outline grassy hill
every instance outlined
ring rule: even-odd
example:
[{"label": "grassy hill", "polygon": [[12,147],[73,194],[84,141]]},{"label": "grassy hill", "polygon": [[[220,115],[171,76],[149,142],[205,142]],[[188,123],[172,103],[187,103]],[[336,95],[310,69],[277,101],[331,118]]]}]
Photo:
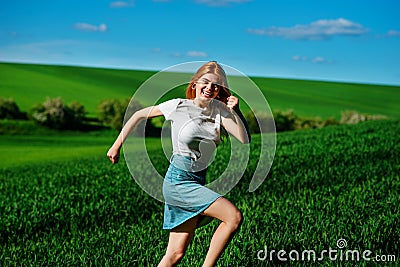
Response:
[{"label": "grassy hill", "polygon": [[123,99],[131,96],[134,88],[137,88],[142,82],[153,74],[152,72],[115,70],[63,66],[36,65],[22,64],[0,64],[0,89],[2,97],[13,97],[22,110],[27,110],[34,104],[43,102],[47,96],[52,97],[62,97],[66,102],[77,101],[81,102],[90,113],[95,113],[97,105],[102,99],[115,98]]},{"label": "grassy hill", "polygon": [[[270,172],[261,187],[253,193],[247,192],[256,164],[249,164],[245,173],[234,189],[226,195],[243,213],[244,219],[242,226],[218,262],[220,266],[273,266],[284,265],[276,257],[276,251],[283,249],[288,253],[292,250],[303,251],[316,250],[319,266],[367,266],[361,257],[365,250],[371,251],[371,263],[377,255],[395,255],[397,261],[386,259],[382,266],[398,266],[400,205],[398,194],[400,190],[400,159],[399,120],[386,121],[371,121],[353,125],[340,125],[321,129],[282,133],[278,134],[276,155]],[[161,230],[163,211],[163,204],[150,197],[132,178],[123,160],[120,164],[112,165],[104,154],[113,140],[107,135],[94,138],[88,135],[67,135],[63,133],[57,136],[0,137],[1,161],[8,165],[0,167],[0,240],[2,247],[0,254],[0,266],[155,266],[164,254],[168,239],[168,232]],[[199,228],[180,266],[196,266],[202,262],[207,251],[213,229],[219,224],[215,219],[211,225]],[[337,251],[337,240],[344,238],[349,243],[343,252],[356,250],[360,252],[360,262],[349,256],[349,260],[339,260],[339,252],[333,252],[334,261],[320,251],[331,249]],[[147,151],[159,173],[165,173],[168,163],[161,147],[153,146]],[[208,180],[217,177],[224,171],[227,150],[222,148],[208,171]],[[260,139],[258,135],[253,137],[249,162],[256,163],[259,156]],[[259,260],[257,254],[266,247],[276,250],[273,259]],[[290,261],[290,266],[315,266],[317,260],[306,260]],[[137,169],[145,166],[143,154],[137,153]],[[147,169],[143,168],[142,173],[146,178]],[[21,150],[27,156],[20,156]]]},{"label": "grassy hill", "polygon": [[[340,238],[348,240],[348,250],[372,251],[371,260],[377,255],[396,255],[399,250],[399,191],[400,111],[397,104],[400,97],[400,86],[366,85],[264,78],[254,77],[253,81],[260,87],[273,109],[294,109],[297,114],[305,116],[338,116],[342,110],[353,109],[366,113],[387,115],[398,119],[365,122],[357,125],[337,125],[314,130],[278,133],[274,161],[266,180],[253,194],[247,191],[260,155],[261,135],[254,135],[250,147],[249,164],[239,183],[227,196],[243,213],[245,222],[219,261],[220,266],[265,266],[269,263],[258,259],[256,254],[266,246],[271,249],[299,250],[312,249],[318,252],[330,248],[335,249]],[[0,121],[0,189],[2,193],[0,197],[0,241],[3,245],[0,255],[0,266],[29,265],[46,266],[85,265],[154,266],[161,259],[167,246],[168,232],[161,231],[163,204],[153,199],[134,181],[122,157],[121,164],[111,165],[105,154],[118,133],[110,130],[87,132],[60,132],[38,127],[30,121]],[[94,115],[99,102],[104,99],[130,97],[141,84],[156,72],[19,64],[0,64],[0,97],[13,97],[22,110],[26,111],[34,104],[43,101],[46,96],[63,98],[67,102],[78,100]],[[194,240],[182,262],[182,266],[191,266],[203,260],[211,238],[210,229],[216,229],[217,223],[215,219],[211,225],[197,230]],[[160,174],[166,171],[168,164],[158,138],[146,138],[147,153]],[[213,179],[222,173],[230,151],[221,145],[215,161],[209,168],[208,179]],[[138,150],[136,167],[146,174],[144,156]],[[326,255],[320,265],[333,266],[338,265]],[[309,263],[292,261],[291,266],[303,266]],[[7,127],[26,130],[11,133]],[[272,266],[283,264],[275,258],[271,262]],[[353,266],[359,263],[352,262],[343,262],[344,266]],[[165,97],[177,97],[177,90]],[[389,267],[399,262],[387,261]],[[1,134],[2,129],[9,134]]]},{"label": "grassy hill", "polygon": [[[46,65],[0,63],[0,97],[13,97],[21,109],[25,112],[33,105],[44,101],[46,97],[61,97],[68,103],[72,101],[78,101],[82,103],[91,115],[95,115],[97,106],[101,100],[112,98],[124,99],[131,97],[136,89],[146,80],[157,72],[149,71],[105,69],[94,68]],[[325,118],[333,116],[338,118],[343,110],[356,110],[363,113],[386,115],[390,117],[400,117],[400,110],[397,103],[400,99],[400,86],[391,86],[329,82],[270,78],[250,77],[261,90],[266,97],[272,110],[281,110],[294,109],[296,114],[309,117],[318,116]],[[180,87],[173,95],[184,97],[184,89]],[[148,105],[153,103],[142,103]]]}]

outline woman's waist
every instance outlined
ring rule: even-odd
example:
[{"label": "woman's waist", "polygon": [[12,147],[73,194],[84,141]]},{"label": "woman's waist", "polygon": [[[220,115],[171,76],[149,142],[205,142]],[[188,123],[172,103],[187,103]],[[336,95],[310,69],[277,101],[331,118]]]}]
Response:
[{"label": "woman's waist", "polygon": [[207,169],[207,164],[201,161],[197,160],[193,157],[189,155],[187,155],[175,154],[177,153],[173,154],[170,160],[170,163],[176,167],[185,171],[197,173],[201,172],[202,174],[204,171],[204,176]]}]

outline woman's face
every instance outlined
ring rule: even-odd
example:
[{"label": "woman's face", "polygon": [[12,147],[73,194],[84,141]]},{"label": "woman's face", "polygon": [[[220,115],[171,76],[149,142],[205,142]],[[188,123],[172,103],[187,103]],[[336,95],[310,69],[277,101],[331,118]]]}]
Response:
[{"label": "woman's face", "polygon": [[203,98],[212,99],[217,97],[220,89],[219,85],[220,85],[218,76],[214,74],[208,73],[200,77],[195,83],[196,94],[196,98]]}]

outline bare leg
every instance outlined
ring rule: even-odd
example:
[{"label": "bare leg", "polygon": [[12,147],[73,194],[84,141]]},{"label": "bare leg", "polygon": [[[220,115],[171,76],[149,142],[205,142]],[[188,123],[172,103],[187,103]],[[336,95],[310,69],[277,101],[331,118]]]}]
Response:
[{"label": "bare leg", "polygon": [[169,240],[166,253],[165,254],[161,261],[158,265],[158,267],[163,267],[176,266],[184,256],[187,247],[191,241],[193,237],[196,226],[199,217],[195,217],[178,226],[170,231]]},{"label": "bare leg", "polygon": [[220,197],[201,214],[208,216],[216,218],[222,221],[218,228],[216,230],[212,238],[209,249],[202,267],[209,266],[214,266],[220,256],[229,242],[240,225],[242,220],[242,216],[241,213],[230,201],[223,197]]}]

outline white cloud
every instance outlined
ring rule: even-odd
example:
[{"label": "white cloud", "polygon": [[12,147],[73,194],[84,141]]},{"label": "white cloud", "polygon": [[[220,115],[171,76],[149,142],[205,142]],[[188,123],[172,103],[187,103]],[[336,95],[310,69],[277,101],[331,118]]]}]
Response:
[{"label": "white cloud", "polygon": [[292,57],[292,60],[297,61],[306,61],[309,59],[305,56],[302,56],[296,55]]},{"label": "white cloud", "polygon": [[188,51],[186,54],[187,56],[192,57],[206,57],[208,56],[207,53],[200,51]]},{"label": "white cloud", "polygon": [[196,0],[195,2],[199,4],[204,4],[210,6],[216,7],[217,6],[228,6],[232,4],[239,4],[249,2],[252,0]]},{"label": "white cloud", "polygon": [[328,63],[328,62],[325,58],[321,57],[316,57],[311,61],[314,63]]},{"label": "white cloud", "polygon": [[111,3],[110,2],[110,7],[115,8],[119,8],[130,7],[134,6],[134,1],[128,1],[130,2],[122,1],[115,1]]},{"label": "white cloud", "polygon": [[392,37],[400,37],[400,31],[393,30],[389,30],[391,31],[388,31],[387,36]]},{"label": "white cloud", "polygon": [[107,31],[107,26],[106,24],[102,24],[98,25],[98,26],[86,23],[76,23],[75,26],[76,29],[84,31],[94,31],[103,32]]},{"label": "white cloud", "polygon": [[324,58],[325,57],[318,56],[312,59],[310,59],[306,56],[305,56],[296,55],[292,57],[293,62],[294,61],[301,62],[308,62],[320,64],[326,64],[324,63],[329,64],[333,62]]},{"label": "white cloud", "polygon": [[296,25],[292,27],[278,27],[274,26],[262,29],[248,29],[247,31],[252,34],[261,35],[265,35],[273,37],[281,37],[286,39],[307,40],[324,40],[332,38],[334,36],[359,36],[364,34],[369,31],[362,25],[343,18],[339,18],[334,20],[318,20],[306,25]]}]

